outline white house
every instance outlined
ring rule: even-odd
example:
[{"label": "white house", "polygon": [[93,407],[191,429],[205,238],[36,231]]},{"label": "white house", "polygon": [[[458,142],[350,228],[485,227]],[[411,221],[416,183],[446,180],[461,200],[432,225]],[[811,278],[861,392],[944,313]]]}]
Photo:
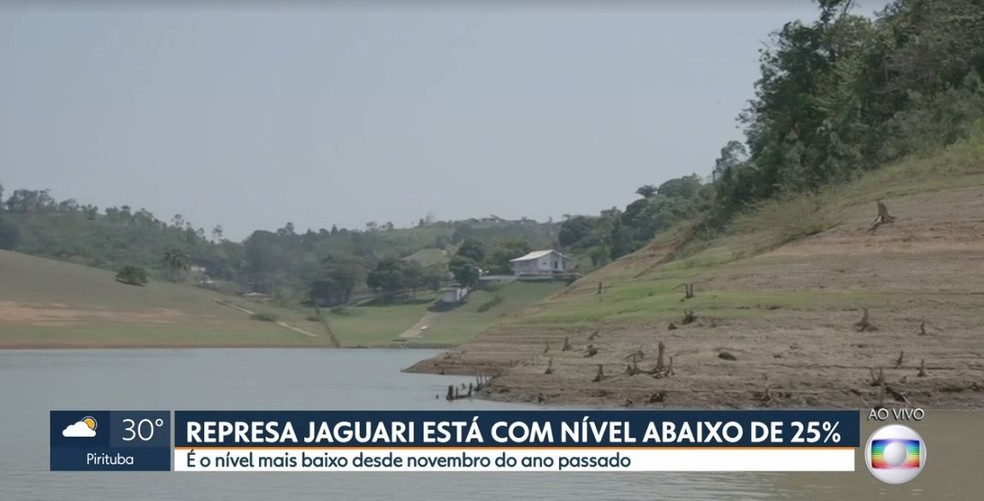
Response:
[{"label": "white house", "polygon": [[517,276],[536,275],[548,275],[559,274],[571,271],[575,262],[570,257],[566,256],[558,251],[550,249],[534,251],[515,259],[510,260],[514,274]]}]

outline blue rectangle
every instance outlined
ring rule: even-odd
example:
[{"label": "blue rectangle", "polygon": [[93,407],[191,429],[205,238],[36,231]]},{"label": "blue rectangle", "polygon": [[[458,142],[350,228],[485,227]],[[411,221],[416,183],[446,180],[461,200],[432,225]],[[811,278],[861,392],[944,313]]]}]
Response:
[{"label": "blue rectangle", "polygon": [[[266,447],[513,447],[519,446],[548,448],[569,447],[858,447],[860,442],[860,415],[858,411],[834,410],[749,410],[705,411],[661,410],[535,411],[175,411],[175,447],[224,447],[235,446]],[[323,424],[333,429],[340,423],[349,423],[349,429],[360,423],[392,430],[395,422],[414,428],[415,435],[397,443],[390,439],[374,440],[336,440],[343,435],[333,433],[333,440],[308,440],[312,423],[317,431]],[[474,427],[483,440],[477,441],[456,434],[447,441],[426,441],[422,432],[428,422],[446,425],[455,421],[470,430]],[[562,441],[558,435],[565,423],[569,426],[616,428],[626,429],[622,438],[589,433],[575,441]],[[515,440],[508,435],[509,426],[530,428],[534,422],[551,428],[554,436]],[[651,425],[660,431],[669,426],[678,431],[674,440],[644,441],[644,434]],[[742,431],[741,436],[721,437],[723,428]],[[679,440],[685,427],[690,429],[696,440]],[[767,439],[753,440],[752,434],[756,430]],[[284,438],[288,423],[295,436]],[[626,442],[624,436],[634,436],[635,442]],[[717,431],[717,441],[709,430],[715,427]],[[230,432],[219,440],[222,428]]]},{"label": "blue rectangle", "polygon": [[171,420],[170,411],[53,411],[49,415],[50,447],[50,471],[171,471]]}]

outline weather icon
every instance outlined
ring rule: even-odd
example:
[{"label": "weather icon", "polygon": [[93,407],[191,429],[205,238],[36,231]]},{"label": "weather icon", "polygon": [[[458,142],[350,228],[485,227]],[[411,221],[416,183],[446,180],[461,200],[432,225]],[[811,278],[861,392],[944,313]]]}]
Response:
[{"label": "weather icon", "polygon": [[92,416],[85,416],[84,418],[66,427],[62,432],[62,436],[70,438],[90,438],[96,436],[97,422]]}]

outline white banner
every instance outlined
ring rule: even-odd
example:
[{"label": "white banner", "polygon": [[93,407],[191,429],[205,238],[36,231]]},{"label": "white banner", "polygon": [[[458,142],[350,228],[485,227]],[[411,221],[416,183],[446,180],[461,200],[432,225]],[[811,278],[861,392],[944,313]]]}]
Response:
[{"label": "white banner", "polygon": [[174,448],[174,470],[207,472],[228,471],[256,472],[285,471],[351,472],[366,471],[505,471],[544,472],[553,471],[608,472],[628,471],[641,472],[776,472],[807,471],[852,472],[855,468],[855,448],[579,448],[550,449],[534,448],[464,448],[460,449],[418,448],[383,449],[367,448],[205,448]]}]

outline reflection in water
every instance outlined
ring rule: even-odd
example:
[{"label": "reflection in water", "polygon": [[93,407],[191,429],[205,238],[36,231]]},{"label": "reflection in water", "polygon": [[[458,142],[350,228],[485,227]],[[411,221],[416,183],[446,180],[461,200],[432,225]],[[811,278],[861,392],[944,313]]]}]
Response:
[{"label": "reflection in water", "polygon": [[[434,353],[417,350],[242,350],[136,350],[0,351],[0,500],[71,499],[82,501],[131,500],[137,494],[146,499],[403,499],[451,500],[470,499],[625,499],[642,500],[789,499],[846,500],[888,496],[893,499],[977,499],[982,481],[973,452],[984,447],[984,420],[981,413],[928,412],[926,421],[915,426],[928,443],[927,467],[916,481],[899,487],[880,484],[867,473],[859,450],[856,473],[791,474],[679,473],[280,473],[276,474],[110,473],[48,473],[48,411],[52,409],[386,409],[515,408],[519,406],[479,401],[446,402],[441,398],[448,384],[469,379],[403,374],[398,370]],[[866,437],[875,427],[865,423],[862,436]]]}]

